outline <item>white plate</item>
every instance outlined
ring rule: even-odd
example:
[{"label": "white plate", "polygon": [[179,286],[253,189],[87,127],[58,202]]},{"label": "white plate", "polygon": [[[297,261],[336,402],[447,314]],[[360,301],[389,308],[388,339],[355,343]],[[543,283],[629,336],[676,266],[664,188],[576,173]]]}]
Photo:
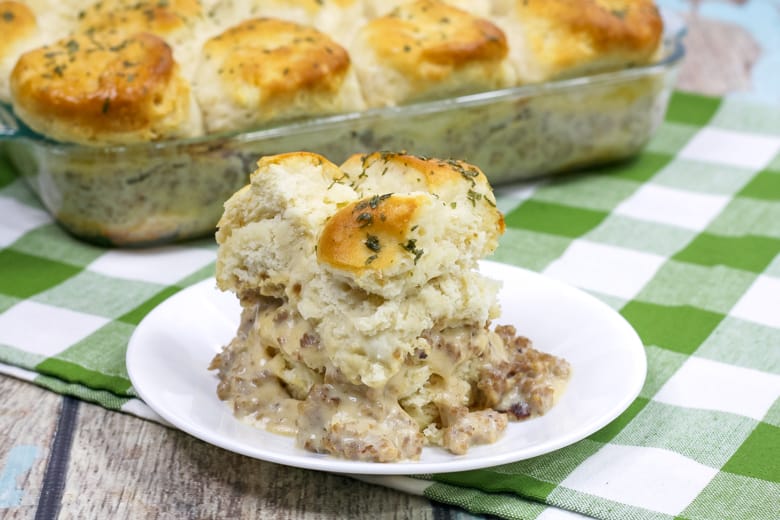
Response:
[{"label": "white plate", "polygon": [[126,360],[130,379],[142,399],[163,418],[193,436],[225,449],[259,459],[292,466],[342,473],[383,475],[437,473],[468,470],[516,461],[544,454],[576,442],[606,425],[627,408],[639,393],[646,375],[646,360],[642,343],[630,325],[615,311],[590,295],[559,282],[520,268],[491,262],[482,262],[480,269],[485,274],[504,283],[500,296],[503,316],[495,323],[516,325],[518,332],[532,339],[536,348],[566,358],[573,366],[573,374],[567,390],[557,405],[545,416],[524,422],[511,423],[500,440],[494,444],[472,447],[466,455],[457,456],[438,448],[425,448],[419,461],[377,463],[343,460],[332,456],[312,453],[295,447],[293,438],[275,434],[249,426],[235,419],[228,406],[216,396],[217,376],[206,369],[212,358],[234,335],[240,316],[240,308],[234,295],[216,290],[214,279],[201,282],[174,295],[155,308],[138,326],[129,343]]}]

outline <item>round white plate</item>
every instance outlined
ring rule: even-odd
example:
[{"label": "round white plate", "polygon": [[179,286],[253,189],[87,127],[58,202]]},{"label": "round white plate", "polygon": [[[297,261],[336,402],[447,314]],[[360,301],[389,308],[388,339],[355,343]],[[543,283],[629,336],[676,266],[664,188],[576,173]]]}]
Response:
[{"label": "round white plate", "polygon": [[520,268],[484,261],[479,268],[489,277],[503,281],[503,288],[499,296],[503,314],[495,323],[515,325],[519,333],[530,338],[537,349],[567,358],[574,369],[566,393],[546,416],[522,422],[510,423],[502,438],[494,444],[472,447],[466,455],[456,456],[440,448],[424,448],[420,460],[391,463],[357,462],[295,448],[294,439],[249,426],[235,419],[228,405],[216,397],[217,375],[207,369],[211,360],[234,335],[240,318],[240,308],[234,294],[219,292],[213,279],[201,282],[172,296],[149,313],[136,329],[129,343],[126,361],[130,379],[142,399],[163,418],[182,430],[213,445],[255,458],[291,466],[342,473],[386,475],[442,473],[488,467],[541,455],[571,444],[600,429],[620,414],[638,395],[646,375],[646,359],[642,343],[633,329],[619,314],[592,296],[562,283]]}]

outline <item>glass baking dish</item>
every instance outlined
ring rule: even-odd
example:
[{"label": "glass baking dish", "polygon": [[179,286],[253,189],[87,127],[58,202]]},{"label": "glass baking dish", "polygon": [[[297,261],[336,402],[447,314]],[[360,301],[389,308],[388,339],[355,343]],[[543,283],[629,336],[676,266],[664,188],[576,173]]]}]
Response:
[{"label": "glass baking dish", "polygon": [[463,159],[480,167],[494,185],[571,170],[580,167],[628,158],[638,152],[653,134],[663,118],[684,51],[683,30],[667,31],[657,63],[587,76],[402,106],[298,121],[249,132],[206,136],[192,139],[123,146],[93,147],[52,142],[28,129],[12,115],[9,107],[0,105],[0,142],[11,162],[56,220],[74,236],[99,244],[117,246],[146,246],[213,234],[225,200],[246,183],[259,156],[303,149],[320,153],[338,164],[350,154],[382,150],[403,150],[418,155]]}]

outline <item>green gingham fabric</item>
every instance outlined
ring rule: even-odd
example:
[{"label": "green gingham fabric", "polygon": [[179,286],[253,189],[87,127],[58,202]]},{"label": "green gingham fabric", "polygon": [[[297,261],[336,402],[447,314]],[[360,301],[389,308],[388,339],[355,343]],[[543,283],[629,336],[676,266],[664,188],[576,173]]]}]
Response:
[{"label": "green gingham fabric", "polygon": [[[582,288],[611,305],[635,327],[646,348],[649,374],[640,395],[617,420],[580,442],[540,457],[488,469],[423,477],[384,477],[371,480],[480,513],[509,518],[571,518],[574,512],[599,518],[774,519],[780,517],[780,123],[780,108],[674,93],[666,119],[646,149],[634,160],[577,174],[498,188],[499,205],[506,217],[507,230],[493,259],[527,268]],[[135,396],[124,366],[125,347],[135,327],[154,306],[178,290],[213,274],[215,247],[210,239],[147,250],[108,250],[77,241],[60,230],[6,163],[0,165],[0,371],[57,391],[150,419],[161,420]]]}]

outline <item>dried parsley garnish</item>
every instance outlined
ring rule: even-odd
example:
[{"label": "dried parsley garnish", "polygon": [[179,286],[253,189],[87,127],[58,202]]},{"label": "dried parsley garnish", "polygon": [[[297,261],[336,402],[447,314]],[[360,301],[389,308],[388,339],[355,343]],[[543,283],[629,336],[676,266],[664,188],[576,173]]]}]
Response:
[{"label": "dried parsley garnish", "polygon": [[358,211],[362,211],[368,208],[375,209],[378,207],[381,202],[392,196],[392,192],[387,194],[379,195],[373,195],[370,199],[364,200],[359,203],[354,207],[353,212]]},{"label": "dried parsley garnish", "polygon": [[467,193],[467,197],[471,202],[473,206],[475,206],[477,201],[481,199],[484,196],[480,193],[476,192],[470,189]]},{"label": "dried parsley garnish", "polygon": [[360,228],[370,226],[373,222],[373,218],[372,213],[364,212],[359,214],[356,220],[360,224]]},{"label": "dried parsley garnish", "polygon": [[416,239],[409,239],[406,244],[399,244],[402,248],[408,252],[412,253],[414,256],[414,263],[416,264],[420,257],[424,254],[424,250],[417,247],[416,243]]},{"label": "dried parsley garnish", "polygon": [[377,236],[368,234],[364,243],[368,249],[374,252],[379,252],[381,249],[379,238]]}]

